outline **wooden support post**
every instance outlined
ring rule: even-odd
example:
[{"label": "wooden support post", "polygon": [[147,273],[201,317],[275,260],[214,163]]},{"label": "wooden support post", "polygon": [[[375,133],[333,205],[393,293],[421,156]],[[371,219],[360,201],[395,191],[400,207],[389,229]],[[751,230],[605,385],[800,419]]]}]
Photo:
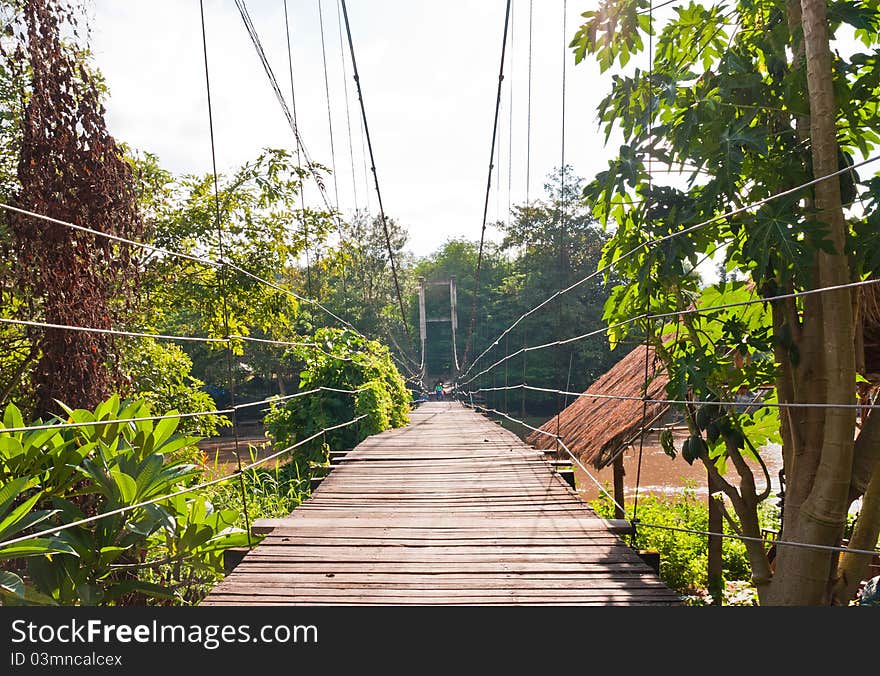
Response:
[{"label": "wooden support post", "polygon": [[[713,604],[721,605],[723,598],[724,577],[723,572],[722,538],[718,536],[708,536],[707,580],[709,593],[713,600]],[[711,472],[708,476],[708,532],[721,533],[723,528],[723,510],[719,500],[713,497],[717,489]]]},{"label": "wooden support post", "polygon": [[[613,462],[613,491],[614,499],[619,505],[624,506],[625,495],[624,482],[625,471],[624,467],[623,452],[618,453]],[[624,519],[626,515],[622,508],[615,505],[615,519]]]}]

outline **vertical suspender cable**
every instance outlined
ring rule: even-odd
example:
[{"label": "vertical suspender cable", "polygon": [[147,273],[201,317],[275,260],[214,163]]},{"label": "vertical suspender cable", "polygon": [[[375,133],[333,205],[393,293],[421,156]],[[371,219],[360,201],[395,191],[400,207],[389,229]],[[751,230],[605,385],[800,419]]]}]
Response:
[{"label": "vertical suspender cable", "polygon": [[[305,207],[304,184],[301,173],[301,148],[298,142],[296,146],[297,168],[299,179],[299,193],[301,224],[303,229],[305,245],[307,280],[307,289],[309,297],[312,297],[312,283],[309,250],[308,226],[306,220]],[[289,75],[291,95],[291,109],[294,126],[297,129],[297,113],[294,82],[292,52],[290,37],[287,0],[284,0],[284,13],[286,38],[288,57]]]},{"label": "vertical suspender cable", "polygon": [[338,182],[336,171],[336,159],[330,94],[325,39],[322,4],[322,0],[317,0],[322,54],[323,71],[327,109],[331,156],[331,166],[333,175],[335,206],[338,213],[339,207]]},{"label": "vertical suspender cable", "polygon": [[461,363],[466,365],[476,319],[476,313],[479,291],[482,259],[487,225],[487,216],[492,180],[493,162],[497,137],[502,91],[502,85],[504,78],[504,71],[511,6],[511,0],[507,0],[506,7],[502,46],[495,108],[487,183],[482,222],[481,235],[475,275],[475,284],[468,329],[463,356]]},{"label": "vertical suspender cable", "polygon": [[348,89],[347,70],[344,55],[344,41],[342,27],[343,20],[342,17],[341,3],[337,1],[337,16],[339,36],[340,56],[342,67],[344,96],[350,161],[355,212],[357,212],[359,207],[355,164],[355,160],[353,152],[353,143],[349,95]]},{"label": "vertical suspender cable", "polygon": [[375,187],[382,225],[391,267],[393,279],[403,326],[408,342],[411,342],[411,338],[405,312],[388,227],[387,220],[384,210],[375,163],[375,159],[371,141],[360,80],[353,43],[348,14],[345,0],[341,0],[342,8],[352,63],[353,77],[356,84],[361,111],[361,115],[371,163],[371,169],[374,179]]},{"label": "vertical suspender cable", "polygon": [[[642,414],[642,420],[640,437],[632,522],[633,526],[632,542],[635,547],[637,535],[639,490],[646,428],[649,376],[649,364],[651,319],[646,319],[645,326],[645,345],[644,384]],[[649,25],[651,29],[648,34],[648,54],[649,58],[648,71],[648,117],[647,128],[649,139],[653,136],[653,57],[653,0],[649,0]],[[649,189],[647,195],[651,195],[652,177],[652,156],[649,149],[647,160]],[[650,315],[650,307],[646,304],[645,311],[646,318]],[[650,219],[651,211],[649,207],[646,211],[646,218]]]},{"label": "vertical suspender cable", "polygon": [[[509,229],[512,202],[512,196],[513,144],[514,98],[514,79],[511,77],[509,88],[509,100],[508,141],[508,167],[507,208],[505,219]],[[509,71],[514,74],[514,32],[515,28],[514,13],[514,7],[512,4],[511,11],[510,46],[511,51]]]},{"label": "vertical suspender cable", "polygon": [[528,43],[528,59],[527,112],[526,164],[526,182],[525,193],[526,203],[528,206],[530,194],[530,161],[531,139],[531,112],[532,90],[532,69],[533,47],[533,0],[529,0]]},{"label": "vertical suspender cable", "polygon": [[[219,289],[222,297],[224,331],[226,340],[226,355],[228,382],[232,409],[234,442],[242,504],[249,547],[252,547],[251,532],[241,460],[236,408],[232,345],[228,339],[230,334],[229,326],[228,285],[228,267],[224,265],[218,272]],[[200,0],[200,15],[204,62],[209,124],[214,190],[215,222],[220,259],[225,261],[225,251],[220,212],[219,185],[214,134],[212,103],[210,85],[204,9],[204,0]]]},{"label": "vertical suspender cable", "polygon": [[[559,288],[567,287],[565,259],[564,253],[566,244],[565,240],[567,215],[566,210],[565,177],[566,108],[567,41],[567,0],[563,0],[563,16],[562,20],[563,46],[561,96],[561,139],[559,215],[558,250],[558,266],[560,278]],[[556,396],[557,420],[557,436],[559,435],[560,419],[560,414],[562,407],[562,397],[558,392]],[[558,330],[562,330],[563,310],[563,303],[559,302],[557,309]],[[562,356],[566,350],[565,346],[560,346],[560,354],[559,365],[564,363]],[[569,347],[569,358],[573,354]]]}]

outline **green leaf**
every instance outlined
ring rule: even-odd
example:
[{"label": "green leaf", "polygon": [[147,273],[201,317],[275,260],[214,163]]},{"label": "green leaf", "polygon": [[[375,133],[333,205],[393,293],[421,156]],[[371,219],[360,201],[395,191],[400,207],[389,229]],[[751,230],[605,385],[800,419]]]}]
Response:
[{"label": "green leaf", "polygon": [[120,498],[123,504],[133,504],[138,493],[138,489],[137,482],[130,476],[117,468],[112,468],[110,473],[118,489]]},{"label": "green leaf", "polygon": [[0,560],[5,560],[37,556],[59,554],[65,554],[78,556],[77,552],[69,545],[55,538],[34,538],[19,543],[0,548]]},{"label": "green leaf", "polygon": [[23,580],[12,572],[0,570],[0,589],[20,598],[24,598],[25,592],[25,586]]},{"label": "green leaf", "polygon": [[0,520],[0,541],[7,536],[16,532],[21,529],[20,525],[22,522],[27,523],[26,518],[34,506],[40,499],[42,495],[37,493],[16,507],[8,514]]},{"label": "green leaf", "polygon": [[25,425],[21,412],[14,404],[10,403],[5,410],[3,420],[3,426],[6,428],[13,428],[24,427]]},{"label": "green leaf", "polygon": [[123,553],[129,550],[131,547],[110,546],[102,547],[99,553],[98,564],[101,567],[106,567],[117,559]]}]

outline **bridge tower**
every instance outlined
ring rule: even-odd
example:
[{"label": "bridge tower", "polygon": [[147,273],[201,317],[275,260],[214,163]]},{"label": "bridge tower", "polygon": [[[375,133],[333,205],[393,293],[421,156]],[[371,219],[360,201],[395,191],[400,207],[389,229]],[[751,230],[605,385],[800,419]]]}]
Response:
[{"label": "bridge tower", "polygon": [[[422,360],[422,369],[423,375],[427,376],[427,362],[426,358],[427,338],[427,323],[449,323],[451,328],[452,373],[448,374],[430,374],[432,378],[437,376],[448,377],[448,381],[453,381],[457,378],[459,369],[456,339],[458,326],[457,309],[457,297],[456,276],[452,275],[448,280],[428,282],[424,277],[419,277],[419,299],[420,337]],[[426,313],[426,289],[430,286],[449,286],[449,305],[450,311],[448,316],[428,317]]]}]

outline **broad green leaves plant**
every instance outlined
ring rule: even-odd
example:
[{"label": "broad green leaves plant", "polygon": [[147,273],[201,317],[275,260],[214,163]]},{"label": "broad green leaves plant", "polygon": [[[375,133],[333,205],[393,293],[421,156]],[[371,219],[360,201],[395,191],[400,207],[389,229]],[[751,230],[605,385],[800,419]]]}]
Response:
[{"label": "broad green leaves plant", "polygon": [[[13,405],[7,407],[0,430],[0,542],[44,531],[49,533],[0,547],[0,559],[5,569],[0,580],[0,595],[6,604],[112,605],[159,599],[179,599],[185,594],[178,572],[184,569],[204,579],[213,579],[223,569],[219,554],[224,548],[246,543],[246,533],[233,526],[238,514],[229,510],[214,511],[204,492],[185,493],[166,498],[198,482],[202,469],[186,461],[197,438],[177,433],[178,419],[168,418],[157,421],[118,422],[114,420],[150,417],[150,408],[142,401],[127,402],[114,397],[90,411],[65,408],[68,422],[83,426],[60,428],[49,423],[49,429],[13,432],[2,431],[24,426],[23,418]],[[91,517],[103,517],[52,532],[52,526],[62,527]]]}]

